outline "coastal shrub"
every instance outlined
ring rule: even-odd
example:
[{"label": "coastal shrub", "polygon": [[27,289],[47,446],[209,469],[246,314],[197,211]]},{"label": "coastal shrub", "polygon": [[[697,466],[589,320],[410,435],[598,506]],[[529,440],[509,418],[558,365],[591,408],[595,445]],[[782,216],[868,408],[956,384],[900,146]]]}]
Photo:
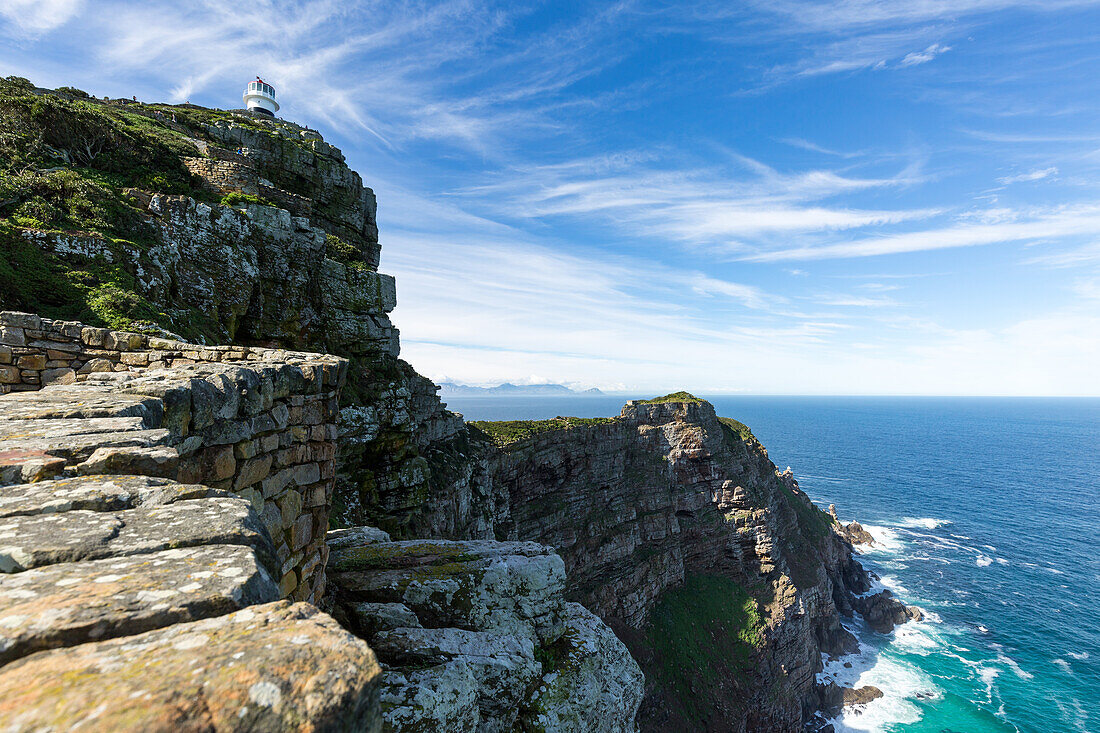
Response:
[{"label": "coastal shrub", "polygon": [[685,391],[679,391],[662,396],[645,400],[639,400],[638,402],[644,404],[683,403],[702,403],[702,400]]},{"label": "coastal shrub", "polygon": [[166,193],[186,193],[194,187],[191,175],[182,162],[181,156],[195,154],[195,147],[186,140],[186,135],[157,125],[146,117],[75,94],[75,90],[64,90],[61,94],[36,92],[27,80],[9,77],[0,82],[0,170],[15,172],[31,169],[49,169],[59,166],[86,167],[122,176],[121,186],[141,187],[156,176],[162,177],[156,190]]},{"label": "coastal shrub", "polygon": [[665,592],[660,598],[643,633],[649,661],[644,671],[656,689],[661,690],[665,707],[675,709],[692,730],[707,730],[707,721],[721,717],[720,710],[739,704],[738,690],[744,690],[749,685],[754,668],[757,651],[763,642],[763,622],[757,601],[732,579],[716,575],[688,574],[682,586]]},{"label": "coastal shrub", "polygon": [[758,442],[751,430],[748,426],[734,419],[725,417],[719,417],[718,419],[722,426],[724,432],[728,438],[734,438],[743,442]]},{"label": "coastal shrub", "polygon": [[268,206],[276,206],[272,202],[260,196],[235,191],[227,194],[221,198],[220,203],[225,206],[238,206],[242,204],[248,204]]},{"label": "coastal shrub", "polygon": [[550,431],[615,423],[618,418],[582,418],[560,416],[552,419],[542,420],[487,421],[471,421],[467,423],[483,433],[498,446],[504,446]]},{"label": "coastal shrub", "polygon": [[345,241],[339,237],[331,234],[326,234],[326,256],[331,259],[353,267],[358,266],[365,267],[365,263],[362,260],[362,252],[358,247]]}]

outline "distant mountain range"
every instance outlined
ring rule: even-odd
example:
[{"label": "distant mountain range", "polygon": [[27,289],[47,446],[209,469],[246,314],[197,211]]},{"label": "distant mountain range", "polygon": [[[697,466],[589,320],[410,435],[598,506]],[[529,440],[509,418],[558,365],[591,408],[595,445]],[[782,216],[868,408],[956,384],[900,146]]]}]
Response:
[{"label": "distant mountain range", "polygon": [[458,384],[450,382],[440,382],[440,396],[466,395],[471,396],[534,396],[597,395],[603,394],[599,389],[575,390],[560,384],[548,384],[518,385],[510,383],[506,383],[491,387],[480,387]]}]

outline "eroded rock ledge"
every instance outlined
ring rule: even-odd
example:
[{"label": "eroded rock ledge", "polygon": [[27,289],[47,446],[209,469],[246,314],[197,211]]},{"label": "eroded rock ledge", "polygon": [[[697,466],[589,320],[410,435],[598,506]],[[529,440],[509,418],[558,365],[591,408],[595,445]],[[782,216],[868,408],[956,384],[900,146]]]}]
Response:
[{"label": "eroded rock ledge", "polygon": [[398,731],[542,731],[611,733],[631,730],[644,692],[642,671],[610,628],[583,606],[563,600],[566,583],[563,561],[551,548],[529,542],[417,540],[392,543],[382,532],[366,539],[361,530],[330,532],[330,573],[336,616],[369,642],[383,663],[382,708],[386,729]]}]

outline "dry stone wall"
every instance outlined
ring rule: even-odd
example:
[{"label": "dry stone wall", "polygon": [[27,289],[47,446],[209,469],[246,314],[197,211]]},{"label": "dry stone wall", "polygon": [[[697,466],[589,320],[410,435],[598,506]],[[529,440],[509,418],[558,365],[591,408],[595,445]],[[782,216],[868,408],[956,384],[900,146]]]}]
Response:
[{"label": "dry stone wall", "polygon": [[341,358],[252,347],[209,347],[43,319],[31,314],[0,312],[0,356],[7,395],[0,404],[0,485],[77,475],[142,474],[220,489],[248,501],[269,533],[278,567],[276,577],[280,597],[311,601],[323,595],[327,532],[335,463],[339,390],[346,377],[347,362]]}]

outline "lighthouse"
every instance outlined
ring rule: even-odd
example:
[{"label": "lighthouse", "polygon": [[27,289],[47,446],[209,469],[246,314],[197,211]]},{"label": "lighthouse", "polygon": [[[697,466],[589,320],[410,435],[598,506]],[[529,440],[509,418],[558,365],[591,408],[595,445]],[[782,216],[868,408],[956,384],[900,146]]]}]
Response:
[{"label": "lighthouse", "polygon": [[248,84],[243,96],[243,100],[248,110],[274,117],[280,106],[275,98],[275,89],[258,77]]}]

